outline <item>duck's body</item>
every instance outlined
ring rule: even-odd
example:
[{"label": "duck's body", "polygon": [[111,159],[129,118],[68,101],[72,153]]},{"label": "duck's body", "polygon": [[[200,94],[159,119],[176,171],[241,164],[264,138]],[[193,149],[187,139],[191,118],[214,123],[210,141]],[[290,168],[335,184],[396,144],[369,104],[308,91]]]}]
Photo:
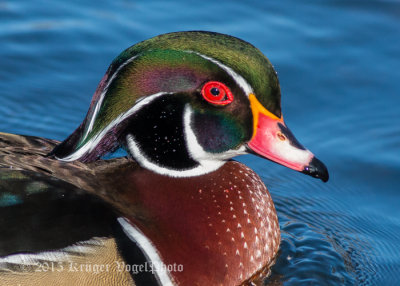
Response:
[{"label": "duck's body", "polygon": [[[75,242],[82,242],[99,239],[98,244],[93,247],[95,253],[84,258],[67,255],[58,257],[58,261],[41,261],[33,256],[31,261],[25,265],[25,269],[35,268],[35,263],[54,266],[57,271],[50,271],[55,279],[67,279],[65,283],[71,283],[71,279],[81,279],[86,276],[80,272],[93,272],[90,268],[73,272],[72,265],[109,265],[110,273],[99,272],[95,277],[114,275],[127,282],[129,277],[119,271],[124,264],[132,265],[138,262],[129,257],[129,251],[119,255],[118,248],[126,247],[120,241],[120,230],[116,230],[111,220],[124,217],[147,237],[151,237],[153,244],[163,258],[161,262],[175,268],[173,275],[183,285],[237,285],[252,278],[253,274],[267,270],[273,262],[280,243],[280,233],[275,209],[268,191],[258,176],[246,166],[236,161],[229,161],[217,171],[201,176],[186,178],[172,178],[154,173],[137,165],[126,158],[120,158],[90,163],[75,162],[67,165],[46,156],[58,142],[40,138],[0,134],[0,166],[3,185],[0,192],[16,195],[12,198],[8,195],[9,207],[5,209],[6,201],[4,196],[0,231],[9,235],[2,237],[3,245],[0,255],[11,255],[21,243],[18,239],[22,234],[41,227],[39,220],[49,215],[53,216],[58,233],[40,232],[31,237],[30,248],[25,244],[25,250],[33,253],[69,247]],[[7,274],[4,281],[24,281],[30,283],[32,278],[23,271],[12,274]],[[71,220],[82,219],[82,225],[60,225],[60,221]],[[43,201],[44,193],[48,194],[50,189],[55,194],[49,202]],[[17,216],[10,209],[15,208],[17,213],[21,205],[28,211]],[[36,273],[37,279],[49,279],[48,274]],[[28,216],[32,221],[28,220],[22,229],[20,220]],[[6,260],[0,260],[0,268],[6,266],[4,261],[12,262],[11,256]],[[67,202],[71,199],[71,203],[60,209],[58,202]],[[66,231],[69,235],[60,239],[60,232]],[[39,209],[28,209],[30,204],[35,205]],[[97,197],[107,203],[103,205],[98,202]],[[83,207],[88,209],[80,212],[75,211]],[[65,278],[61,273],[68,270]],[[67,194],[75,194],[70,199]],[[105,252],[110,254],[101,256]]]},{"label": "duck's body", "polygon": [[[277,253],[280,241],[280,233],[276,212],[267,188],[256,174],[243,164],[228,159],[234,156],[251,151],[299,171],[327,180],[326,169],[312,154],[298,143],[284,124],[280,110],[279,84],[271,65],[260,52],[245,42],[225,35],[201,32],[187,32],[161,36],[141,43],[127,50],[113,62],[98,88],[86,118],[80,127],[63,142],[0,133],[0,175],[2,180],[0,194],[0,233],[5,233],[0,240],[0,276],[9,284],[31,285],[31,281],[58,281],[59,285],[124,285],[238,285],[265,276]],[[103,160],[98,158],[120,146],[125,146],[132,157]],[[50,271],[35,271],[35,265],[51,265]],[[258,74],[266,75],[267,87],[254,78]],[[263,93],[261,104],[253,93]],[[228,47],[220,56],[215,48]],[[104,265],[101,271],[94,271],[93,265]],[[28,238],[21,239],[26,230]],[[85,269],[71,267],[84,265]]]}]

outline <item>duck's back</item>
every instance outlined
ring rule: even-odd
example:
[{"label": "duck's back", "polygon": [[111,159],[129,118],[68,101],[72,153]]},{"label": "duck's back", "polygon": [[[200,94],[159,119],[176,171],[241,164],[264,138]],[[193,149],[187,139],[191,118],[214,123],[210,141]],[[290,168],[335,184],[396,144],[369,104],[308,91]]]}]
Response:
[{"label": "duck's back", "polygon": [[[119,228],[115,223],[116,215],[110,206],[98,197],[66,181],[52,175],[59,162],[45,158],[46,154],[56,145],[56,141],[39,138],[0,133],[0,231],[1,235],[0,248],[0,285],[133,285],[133,281],[128,271],[118,271],[118,265],[124,263],[117,246],[115,235]],[[69,169],[72,174],[79,169],[77,165],[77,170]]]}]

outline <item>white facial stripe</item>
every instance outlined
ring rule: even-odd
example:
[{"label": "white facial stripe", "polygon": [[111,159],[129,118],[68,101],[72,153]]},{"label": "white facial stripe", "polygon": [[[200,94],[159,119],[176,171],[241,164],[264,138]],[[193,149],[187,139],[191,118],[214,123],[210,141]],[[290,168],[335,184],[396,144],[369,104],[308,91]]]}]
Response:
[{"label": "white facial stripe", "polygon": [[137,228],[130,224],[127,219],[121,217],[117,219],[122,227],[124,232],[143,252],[147,260],[151,262],[155,266],[155,273],[159,279],[162,286],[171,286],[175,285],[169,275],[169,272],[166,270],[167,268],[163,262],[157,250],[150,240]]},{"label": "white facial stripe", "polygon": [[112,128],[116,126],[124,120],[135,113],[139,110],[144,106],[148,104],[155,99],[159,97],[171,93],[160,92],[155,94],[148,96],[144,98],[140,98],[138,102],[130,109],[126,112],[121,114],[116,118],[99,133],[97,134],[87,142],[80,148],[73,153],[66,157],[62,158],[56,158],[62,161],[72,161],[77,160],[87,153],[93,150],[99,143],[103,138]]},{"label": "white facial stripe", "polygon": [[[98,102],[96,104],[95,109],[90,119],[90,121],[82,140],[85,140],[89,133],[92,131],[94,123],[99,111],[105,96],[107,92],[109,87],[122,68],[124,67],[138,57],[138,55],[135,55],[127,60],[118,67],[116,71],[112,74],[99,98]],[[216,60],[212,58],[193,51],[188,51],[188,52],[197,54],[203,58],[212,62],[216,64],[228,73],[242,89],[245,93],[247,97],[250,93],[254,93],[253,90],[246,80],[229,67]]]},{"label": "white facial stripe", "polygon": [[234,70],[227,66],[223,64],[217,60],[194,51],[187,51],[190,53],[194,53],[205,59],[210,61],[217,65],[228,73],[242,89],[247,97],[249,94],[254,93],[253,89],[252,88],[245,79],[234,71]]},{"label": "white facial stripe", "polygon": [[82,140],[85,140],[87,136],[92,130],[94,123],[99,111],[105,96],[107,92],[110,85],[123,67],[124,67],[135,59],[139,55],[135,55],[127,60],[117,68],[117,69],[112,75],[108,81],[107,84],[102,92],[98,101],[96,104],[95,109],[90,119],[90,121]]},{"label": "white facial stripe", "polygon": [[[188,170],[175,170],[156,165],[149,160],[145,155],[141,153],[132,135],[126,137],[129,149],[133,157],[137,160],[139,164],[160,174],[176,177],[185,177],[201,175],[214,171],[223,165],[224,161],[238,155],[246,154],[244,145],[236,150],[232,150],[219,154],[215,154],[206,152],[197,141],[196,137],[190,126],[191,109],[188,105],[185,109],[185,131],[186,141],[188,145],[188,150],[194,160],[199,161],[199,166]],[[133,107],[126,112],[120,115],[115,119],[99,133],[92,138],[81,147],[73,153],[63,158],[56,158],[62,161],[71,161],[78,160],[97,146],[103,138],[111,129],[149,103],[154,99],[162,95],[171,93],[160,92],[159,93],[138,99]],[[246,80],[229,67],[212,58],[193,51],[187,51],[187,52],[196,54],[203,58],[212,62],[228,73],[242,89],[247,96],[254,92]],[[106,93],[110,85],[122,68],[134,60],[137,55],[126,61],[114,72],[100,96],[90,120],[89,125],[82,140],[84,140],[92,130],[95,121]]]}]

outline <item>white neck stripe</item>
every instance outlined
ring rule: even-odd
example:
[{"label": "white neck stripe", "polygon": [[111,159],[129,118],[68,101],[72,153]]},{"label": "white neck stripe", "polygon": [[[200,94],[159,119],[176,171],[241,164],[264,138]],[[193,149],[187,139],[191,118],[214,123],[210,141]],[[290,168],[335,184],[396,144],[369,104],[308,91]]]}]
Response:
[{"label": "white neck stripe", "polygon": [[62,161],[73,161],[81,158],[82,156],[91,151],[96,147],[103,138],[112,128],[116,126],[124,120],[135,113],[139,110],[144,106],[148,104],[155,99],[159,97],[171,93],[163,92],[157,93],[138,100],[136,104],[127,111],[121,114],[117,117],[99,133],[92,138],[81,147],[73,153],[63,158],[56,158]]},{"label": "white neck stripe", "polygon": [[157,250],[150,240],[137,228],[131,224],[129,222],[126,218],[120,217],[117,220],[122,227],[124,232],[129,238],[132,241],[142,250],[148,261],[152,262],[155,266],[155,273],[159,279],[162,286],[173,286],[174,284],[171,279],[167,270],[166,271],[167,267],[161,267],[165,265],[160,256]]}]

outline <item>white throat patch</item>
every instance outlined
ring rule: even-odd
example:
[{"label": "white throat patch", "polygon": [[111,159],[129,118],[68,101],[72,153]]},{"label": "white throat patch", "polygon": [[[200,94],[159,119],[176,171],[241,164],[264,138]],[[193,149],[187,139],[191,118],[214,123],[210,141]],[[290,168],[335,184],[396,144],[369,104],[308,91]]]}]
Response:
[{"label": "white throat patch", "polygon": [[185,105],[183,118],[184,124],[184,132],[186,147],[192,159],[196,161],[199,165],[195,166],[194,168],[181,170],[168,168],[157,164],[149,159],[146,155],[141,152],[140,147],[135,140],[134,136],[132,134],[128,134],[126,138],[127,142],[128,148],[132,156],[141,166],[151,170],[159,174],[174,177],[190,177],[202,175],[209,173],[218,169],[229,159],[238,155],[247,154],[244,145],[237,149],[231,150],[221,153],[210,153],[204,150],[198,141],[195,134],[192,129],[191,122],[193,112],[189,104]]}]

